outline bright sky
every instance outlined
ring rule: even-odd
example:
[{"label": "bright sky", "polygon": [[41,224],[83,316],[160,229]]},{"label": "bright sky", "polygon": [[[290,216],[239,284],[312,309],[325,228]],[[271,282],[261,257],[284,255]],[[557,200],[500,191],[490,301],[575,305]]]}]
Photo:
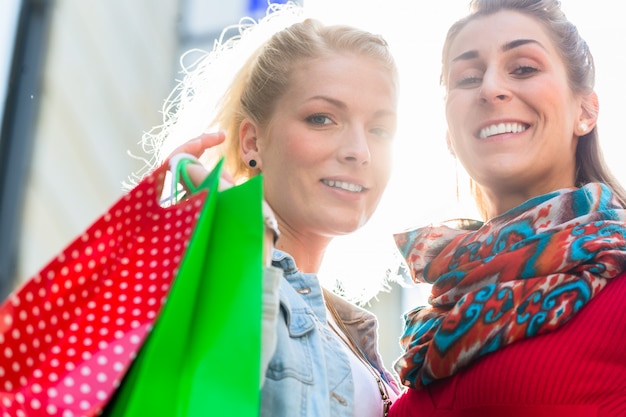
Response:
[{"label": "bright sky", "polygon": [[[351,236],[337,239],[329,250],[323,275],[346,278],[355,277],[361,282],[353,284],[358,289],[363,283],[363,278],[384,273],[393,261],[395,249],[390,238],[392,232],[460,216],[475,216],[473,205],[464,188],[459,191],[466,196],[462,204],[457,204],[455,196],[455,174],[458,170],[463,187],[465,178],[461,168],[456,169],[454,160],[448,153],[444,142],[445,126],[441,88],[438,83],[440,67],[440,51],[446,31],[450,24],[466,13],[468,0],[422,1],[394,0],[305,0],[305,6],[313,16],[317,16],[326,23],[347,23],[382,34],[392,47],[399,66],[401,89],[399,127],[396,144],[396,155],[393,178],[377,213],[368,226]],[[616,175],[626,184],[626,164],[622,163],[625,138],[620,129],[626,85],[622,78],[626,64],[626,54],[621,52],[621,40],[626,38],[626,28],[613,3],[608,0],[595,0],[592,5],[588,0],[563,0],[563,9],[587,41],[595,58],[597,69],[596,89],[600,100],[599,132],[607,160]]]}]

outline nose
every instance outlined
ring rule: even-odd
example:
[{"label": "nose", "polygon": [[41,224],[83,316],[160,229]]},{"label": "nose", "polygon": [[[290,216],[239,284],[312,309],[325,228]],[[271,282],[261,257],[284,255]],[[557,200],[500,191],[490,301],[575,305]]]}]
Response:
[{"label": "nose", "polygon": [[506,83],[506,80],[499,74],[495,71],[489,70],[484,73],[479,92],[479,99],[482,104],[496,104],[500,102],[505,102],[511,99],[512,95]]},{"label": "nose", "polygon": [[357,128],[355,127],[348,132],[343,139],[339,151],[339,157],[342,161],[364,165],[368,164],[371,160],[371,153],[366,130],[363,128]]}]

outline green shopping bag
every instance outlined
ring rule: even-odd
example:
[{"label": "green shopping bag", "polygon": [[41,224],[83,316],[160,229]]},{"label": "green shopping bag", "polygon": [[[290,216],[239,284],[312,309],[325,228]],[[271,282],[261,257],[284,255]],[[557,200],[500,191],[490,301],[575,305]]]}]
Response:
[{"label": "green shopping bag", "polygon": [[258,416],[260,399],[259,378],[260,369],[263,226],[261,177],[256,177],[241,185],[219,192],[218,186],[222,161],[195,192],[209,192],[208,197],[175,281],[161,313],[145,343],[104,414],[112,417],[151,416],[170,416],[185,417],[231,415],[236,416]]}]

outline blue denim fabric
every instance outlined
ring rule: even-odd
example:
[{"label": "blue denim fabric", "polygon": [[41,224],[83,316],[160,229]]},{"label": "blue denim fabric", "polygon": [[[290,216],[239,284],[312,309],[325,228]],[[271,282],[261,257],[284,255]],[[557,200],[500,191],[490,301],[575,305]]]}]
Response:
[{"label": "blue denim fabric", "polygon": [[[267,369],[265,381],[262,390],[261,417],[354,417],[354,386],[348,357],[339,342],[327,325],[326,312],[320,285],[316,275],[299,272],[292,257],[286,253],[275,249],[272,264],[285,272],[279,288],[280,307],[277,330],[277,347]],[[356,340],[365,340],[364,352],[372,364],[379,369],[383,377],[397,391],[397,385],[383,368],[381,359],[377,352],[377,324],[374,315],[337,297],[333,297],[334,305]]]}]

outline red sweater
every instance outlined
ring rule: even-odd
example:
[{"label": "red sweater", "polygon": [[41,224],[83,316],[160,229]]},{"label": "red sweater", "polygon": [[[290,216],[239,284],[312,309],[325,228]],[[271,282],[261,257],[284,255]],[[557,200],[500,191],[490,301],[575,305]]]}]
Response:
[{"label": "red sweater", "polygon": [[488,355],[454,376],[436,383],[427,389],[419,391],[409,389],[392,406],[389,417],[425,416],[440,417],[519,417],[523,416],[540,417],[609,417],[626,416],[626,273],[611,282],[573,318],[557,331],[523,340]]}]

